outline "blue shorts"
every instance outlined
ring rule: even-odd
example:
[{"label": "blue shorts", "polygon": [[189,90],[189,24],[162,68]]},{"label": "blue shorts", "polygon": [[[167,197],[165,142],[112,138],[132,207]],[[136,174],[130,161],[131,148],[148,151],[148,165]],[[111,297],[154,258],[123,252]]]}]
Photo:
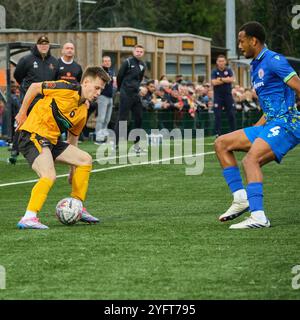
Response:
[{"label": "blue shorts", "polygon": [[276,157],[276,162],[280,163],[282,159],[287,153],[288,151],[292,149],[300,143],[300,139],[295,136],[292,131],[287,130],[286,128],[279,123],[271,121],[265,125],[261,126],[256,126],[245,128],[244,131],[247,137],[252,144],[256,138],[260,138],[267,142],[274,153]]}]

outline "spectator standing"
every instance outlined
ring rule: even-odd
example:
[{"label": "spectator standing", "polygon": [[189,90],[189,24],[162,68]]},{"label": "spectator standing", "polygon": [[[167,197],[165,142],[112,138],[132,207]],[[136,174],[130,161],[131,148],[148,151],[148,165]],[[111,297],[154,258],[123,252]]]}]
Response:
[{"label": "spectator standing", "polygon": [[215,130],[216,136],[221,136],[221,125],[222,109],[224,108],[226,111],[229,123],[230,129],[232,131],[236,130],[235,109],[234,101],[232,95],[232,84],[234,81],[233,73],[231,69],[226,66],[227,62],[225,55],[219,55],[216,61],[217,66],[212,72],[211,76],[214,93],[214,103],[215,125]]},{"label": "spectator standing", "polygon": [[[47,36],[44,35],[39,37],[36,44],[33,48],[31,53],[21,58],[16,67],[14,73],[14,77],[20,86],[21,98],[21,103],[30,85],[37,82],[48,81],[56,80],[58,76],[58,63],[57,59],[52,56],[50,50],[50,44],[49,40]],[[13,138],[13,144],[11,154],[9,161],[11,164],[15,164],[19,153],[17,144],[18,138],[18,133],[16,133]],[[29,114],[36,102],[40,100],[43,96],[42,94],[38,94],[33,100],[30,105],[28,109],[27,114]]]},{"label": "spectator standing", "polygon": [[[125,60],[122,64],[117,76],[117,85],[120,92],[120,101],[118,119],[115,129],[116,137],[116,143],[118,146],[119,138],[119,121],[128,121],[129,116],[129,112],[131,109],[135,124],[135,128],[141,128],[142,124],[142,114],[143,108],[140,99],[139,92],[139,88],[144,76],[146,66],[142,59],[145,52],[144,47],[140,45],[136,45],[133,50],[133,56]],[[141,150],[138,143],[141,137],[137,137],[135,141],[135,149],[138,154]]]},{"label": "spectator standing", "polygon": [[[15,128],[16,124],[15,121],[15,117],[19,111],[20,107],[21,107],[21,103],[20,90],[18,86],[13,82],[12,81],[11,85],[10,106],[11,104],[11,120],[12,136],[16,135],[15,134]],[[12,150],[11,148],[10,152]]]},{"label": "spectator standing", "polygon": [[115,75],[113,69],[111,68],[112,64],[110,56],[103,56],[102,61],[102,66],[104,70],[108,73],[111,78],[111,81],[107,83],[104,89],[101,94],[97,99],[98,108],[98,112],[96,126],[95,130],[96,138],[96,144],[101,144],[106,142],[108,136],[108,132],[107,128],[111,118],[113,106],[113,89],[114,77]]},{"label": "spectator standing", "polygon": [[[20,85],[21,97],[22,101],[27,90],[32,83],[45,81],[50,80],[48,81],[56,80],[58,76],[58,63],[57,59],[52,56],[51,53],[49,40],[47,36],[40,36],[38,39],[36,44],[33,48],[31,53],[21,58],[17,65],[14,73],[14,77]],[[33,106],[38,100],[42,98],[41,93],[34,100],[31,104],[29,108],[28,113],[30,112]]]},{"label": "spectator standing", "polygon": [[64,80],[73,83],[80,83],[82,75],[82,67],[75,60],[74,62],[75,52],[75,48],[74,44],[70,42],[66,42],[63,46],[62,51],[62,57],[58,59],[58,64],[59,68],[57,80]]}]

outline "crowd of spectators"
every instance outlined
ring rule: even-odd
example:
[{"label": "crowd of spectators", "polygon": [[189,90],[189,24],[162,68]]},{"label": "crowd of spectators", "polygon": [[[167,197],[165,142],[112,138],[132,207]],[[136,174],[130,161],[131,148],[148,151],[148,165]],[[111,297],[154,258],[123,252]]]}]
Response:
[{"label": "crowd of spectators", "polygon": [[[160,80],[148,80],[142,83],[140,89],[140,93],[142,104],[145,110],[149,111],[156,110],[170,110],[185,111],[189,113],[190,117],[194,118],[198,111],[203,111],[212,112],[214,106],[213,99],[213,89],[210,83],[195,83],[191,81],[186,81],[182,80],[173,82],[169,81],[165,76]],[[247,112],[250,110],[259,109],[258,100],[254,90],[235,85],[232,90],[236,108],[237,111],[243,111]]]}]

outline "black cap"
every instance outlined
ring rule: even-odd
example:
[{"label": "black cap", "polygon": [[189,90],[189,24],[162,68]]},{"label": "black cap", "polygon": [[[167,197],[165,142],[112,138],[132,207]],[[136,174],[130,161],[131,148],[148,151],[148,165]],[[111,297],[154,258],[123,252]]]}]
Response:
[{"label": "black cap", "polygon": [[37,41],[37,44],[49,44],[49,40],[47,36],[43,35],[44,36],[40,36]]}]

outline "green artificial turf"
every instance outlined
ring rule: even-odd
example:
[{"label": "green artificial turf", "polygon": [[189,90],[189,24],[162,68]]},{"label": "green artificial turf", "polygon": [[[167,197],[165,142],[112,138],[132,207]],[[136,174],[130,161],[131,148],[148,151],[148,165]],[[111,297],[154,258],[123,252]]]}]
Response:
[{"label": "green artificial turf", "polygon": [[[232,201],[231,196],[222,176],[218,162],[213,154],[206,155],[203,175],[185,176],[185,164],[131,166],[91,174],[89,192],[85,205],[90,212],[102,220],[99,225],[87,225],[80,223],[70,227],[62,225],[54,216],[54,207],[59,200],[69,195],[70,189],[66,178],[58,178],[51,191],[40,215],[42,222],[49,226],[50,230],[18,230],[15,225],[24,212],[33,183],[0,187],[0,264],[6,269],[6,289],[0,291],[0,299],[296,299],[300,299],[300,290],[292,289],[292,267],[300,263],[300,208],[299,199],[300,163],[300,147],[288,153],[281,166],[274,163],[267,165],[264,169],[265,210],[273,226],[268,229],[246,230],[228,230],[230,223],[219,223],[218,216],[226,210]],[[21,157],[15,167],[4,162],[8,154],[6,148],[0,148],[0,184],[35,179],[35,175]],[[95,156],[96,146],[88,141],[79,146]],[[213,151],[212,138],[206,138],[205,152]],[[68,173],[68,167],[59,165],[57,169],[58,174]],[[113,165],[101,166],[95,163],[94,169],[106,168]],[[245,217],[240,217],[235,221],[240,221]]]}]

